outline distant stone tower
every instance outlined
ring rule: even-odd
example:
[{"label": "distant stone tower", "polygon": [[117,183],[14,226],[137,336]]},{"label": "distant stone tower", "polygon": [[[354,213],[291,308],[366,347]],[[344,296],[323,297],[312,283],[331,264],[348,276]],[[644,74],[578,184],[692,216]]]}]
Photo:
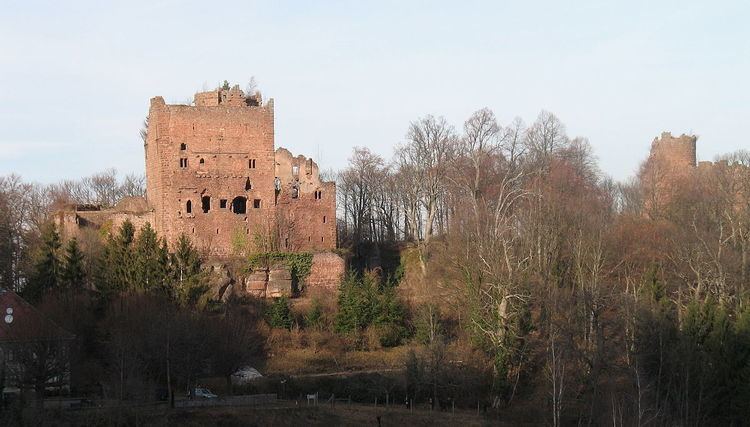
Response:
[{"label": "distant stone tower", "polygon": [[669,132],[663,132],[660,137],[653,140],[649,157],[642,166],[639,174],[644,201],[644,207],[647,215],[653,218],[661,216],[665,207],[672,199],[677,186],[682,182],[692,176],[696,168],[696,149],[697,137],[693,135],[687,135],[683,134],[676,138]]},{"label": "distant stone tower", "polygon": [[687,135],[683,134],[678,137],[673,137],[670,132],[663,132],[659,138],[655,138],[651,146],[650,158],[658,158],[658,161],[665,167],[676,170],[687,168],[691,168],[696,166],[696,147],[697,137],[693,135]]}]

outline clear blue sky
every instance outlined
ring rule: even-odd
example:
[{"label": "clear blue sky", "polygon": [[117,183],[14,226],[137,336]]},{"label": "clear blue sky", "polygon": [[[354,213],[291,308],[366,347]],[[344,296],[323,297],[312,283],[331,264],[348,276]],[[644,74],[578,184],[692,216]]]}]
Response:
[{"label": "clear blue sky", "polygon": [[160,95],[173,102],[185,101],[205,85],[214,86],[225,79],[243,85],[254,74],[265,97],[275,97],[277,145],[318,158],[323,168],[344,166],[353,146],[366,146],[389,158],[393,146],[403,140],[409,121],[428,113],[443,115],[458,127],[471,112],[487,105],[504,124],[519,116],[531,123],[541,108],[555,112],[567,126],[570,136],[588,136],[604,170],[619,180],[631,176],[647,153],[651,140],[664,130],[699,134],[698,158],[711,159],[717,154],[750,147],[747,124],[750,113],[750,8],[747,2],[565,1],[472,2],[468,1],[287,2],[131,1],[105,5],[103,1],[4,1],[0,10],[0,175],[15,172],[30,180],[47,182],[83,176],[112,166],[123,172],[143,171],[143,153],[137,130],[147,111],[149,98]]}]

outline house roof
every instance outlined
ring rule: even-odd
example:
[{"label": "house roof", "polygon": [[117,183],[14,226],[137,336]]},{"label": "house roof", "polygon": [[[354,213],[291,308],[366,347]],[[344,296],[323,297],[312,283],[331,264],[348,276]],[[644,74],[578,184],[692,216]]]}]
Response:
[{"label": "house roof", "polygon": [[0,288],[0,343],[37,341],[44,340],[58,340],[73,339],[75,336],[59,326],[14,292]]}]

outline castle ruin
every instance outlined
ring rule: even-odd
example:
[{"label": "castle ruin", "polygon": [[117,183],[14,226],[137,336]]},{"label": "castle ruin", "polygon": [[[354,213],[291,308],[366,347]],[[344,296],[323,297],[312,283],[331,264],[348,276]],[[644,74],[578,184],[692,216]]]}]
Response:
[{"label": "castle ruin", "polygon": [[663,132],[660,137],[655,138],[652,143],[649,157],[643,164],[639,172],[640,186],[643,198],[644,213],[653,219],[663,216],[666,209],[671,203],[680,189],[689,188],[694,188],[695,180],[722,171],[727,171],[741,173],[743,167],[739,165],[730,165],[727,160],[720,160],[716,162],[706,161],[697,161],[696,150],[697,136],[683,134],[679,136],[674,136],[669,132]]},{"label": "castle ruin", "polygon": [[116,228],[129,219],[137,228],[148,222],[172,246],[182,234],[188,236],[197,248],[214,257],[223,257],[236,253],[238,244],[242,243],[256,250],[277,250],[287,252],[324,252],[336,249],[336,183],[320,180],[318,164],[311,159],[275,147],[274,126],[274,100],[270,99],[264,103],[259,93],[247,95],[236,86],[195,94],[193,105],[167,104],[161,96],[153,97],[150,102],[147,133],[144,144],[146,173],[146,198],[126,198],[111,209],[102,210],[95,206],[74,206],[59,213],[57,220],[64,237],[74,237],[85,229]]}]

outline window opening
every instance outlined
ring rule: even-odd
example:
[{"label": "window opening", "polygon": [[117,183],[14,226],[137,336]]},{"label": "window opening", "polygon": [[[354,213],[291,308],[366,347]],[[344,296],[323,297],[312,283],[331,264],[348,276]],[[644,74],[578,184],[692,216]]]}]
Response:
[{"label": "window opening", "polygon": [[193,213],[192,212],[192,201],[188,200],[186,203],[186,212],[189,214]]},{"label": "window opening", "polygon": [[248,191],[252,189],[252,185],[250,180],[248,177],[246,180],[245,187],[245,191]]},{"label": "window opening", "polygon": [[292,187],[292,190],[291,195],[293,199],[297,199],[299,196],[299,182],[295,182]]},{"label": "window opening", "polygon": [[211,200],[210,196],[203,196],[201,200],[202,202],[202,209],[204,213],[208,213],[210,211],[211,205]]},{"label": "window opening", "polygon": [[261,208],[261,200],[259,199],[254,199],[253,204],[253,208],[257,209],[260,208]]},{"label": "window opening", "polygon": [[248,167],[251,169],[255,169],[256,167],[256,159],[249,159],[248,162]]},{"label": "window opening", "polygon": [[202,158],[200,158],[199,163],[202,167],[205,164],[205,160]]},{"label": "window opening", "polygon": [[247,208],[247,199],[242,196],[238,196],[233,199],[231,205],[231,211],[236,214],[246,214]]},{"label": "window opening", "polygon": [[220,199],[220,208],[225,209],[226,209],[227,205],[227,199]]},{"label": "window opening", "polygon": [[186,145],[185,143],[181,143],[180,145],[180,149],[181,151],[185,151],[187,146]]},{"label": "window opening", "polygon": [[188,159],[186,158],[180,158],[180,167],[183,168],[187,168],[188,164]]}]

